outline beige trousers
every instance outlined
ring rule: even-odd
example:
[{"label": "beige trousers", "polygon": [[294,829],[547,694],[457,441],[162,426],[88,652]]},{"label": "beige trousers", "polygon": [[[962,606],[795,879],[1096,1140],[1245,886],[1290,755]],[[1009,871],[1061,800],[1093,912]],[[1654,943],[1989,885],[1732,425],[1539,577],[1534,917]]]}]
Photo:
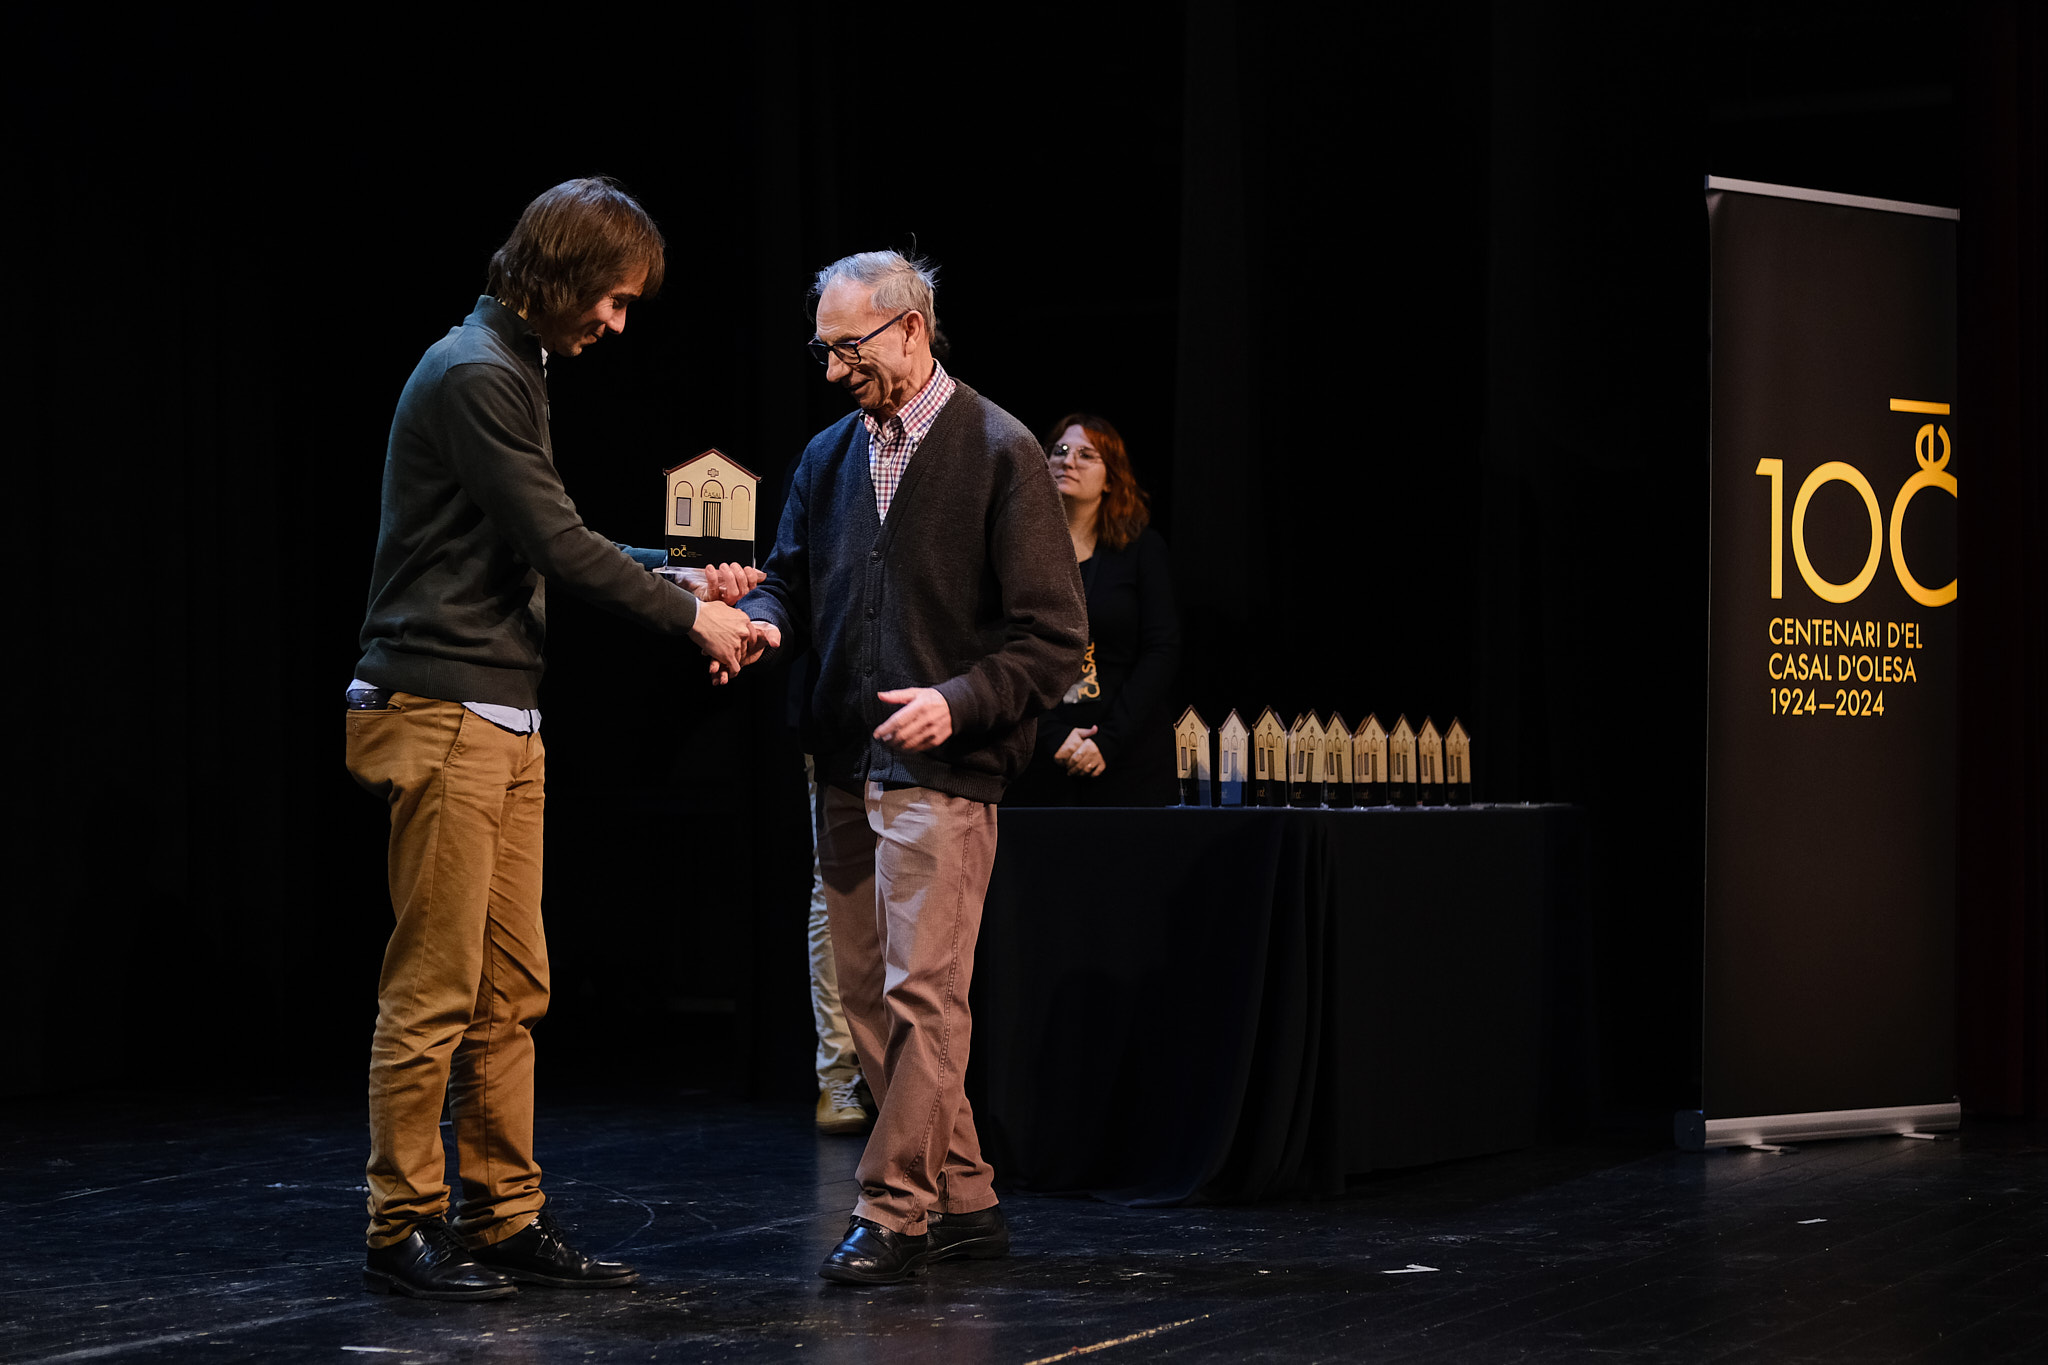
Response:
[{"label": "beige trousers", "polygon": [[810,966],[810,986],[817,1040],[816,1067],[820,1089],[860,1079],[860,1068],[841,1000],[824,886],[817,853],[817,828],[819,793],[813,756],[804,754],[805,771],[811,804],[813,841],[813,879],[807,929]]},{"label": "beige trousers", "polygon": [[532,1146],[534,1026],[546,1013],[550,980],[541,912],[545,750],[539,734],[516,735],[452,702],[399,693],[388,711],[347,711],[347,763],[353,777],[390,807],[389,889],[396,922],[383,961],[369,1076],[368,1243],[374,1247],[397,1243],[421,1219],[446,1216],[449,1201],[440,1120],[444,1095],[454,1121],[463,1200],[457,1229],[473,1247],[495,1243],[526,1227],[545,1202]]},{"label": "beige trousers", "polygon": [[972,1033],[968,1002],[976,941],[996,845],[997,807],[922,788],[888,790],[870,781],[859,799],[828,785],[818,806],[818,853],[831,923],[841,996],[852,1038],[880,1112],[856,1172],[862,1188],[854,1213],[893,1231],[920,1236],[929,1210],[968,1214],[995,1204],[991,1168],[983,1159],[963,1083]]}]

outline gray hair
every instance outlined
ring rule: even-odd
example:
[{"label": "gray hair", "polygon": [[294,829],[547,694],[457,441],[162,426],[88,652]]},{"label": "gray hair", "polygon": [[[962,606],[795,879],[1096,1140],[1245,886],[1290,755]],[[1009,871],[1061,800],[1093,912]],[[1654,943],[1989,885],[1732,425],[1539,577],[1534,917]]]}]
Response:
[{"label": "gray hair", "polygon": [[934,300],[938,269],[928,259],[904,255],[894,250],[855,253],[841,258],[817,272],[811,294],[818,299],[834,284],[846,279],[869,288],[870,307],[891,314],[914,309],[923,316],[928,334],[935,334],[938,326]]}]

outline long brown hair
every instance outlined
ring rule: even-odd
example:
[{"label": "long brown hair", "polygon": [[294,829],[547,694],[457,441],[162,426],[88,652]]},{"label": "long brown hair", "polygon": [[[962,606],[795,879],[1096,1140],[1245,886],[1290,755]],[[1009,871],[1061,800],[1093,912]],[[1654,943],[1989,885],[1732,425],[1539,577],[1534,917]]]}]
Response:
[{"label": "long brown hair", "polygon": [[659,230],[642,206],[607,176],[566,181],[539,195],[522,213],[510,236],[490,260],[487,292],[530,317],[564,317],[583,312],[640,264],[647,267],[647,279],[639,298],[650,298],[658,291],[663,275],[665,242]]},{"label": "long brown hair", "polygon": [[1149,497],[1135,479],[1123,439],[1112,424],[1098,415],[1076,412],[1063,417],[1049,429],[1043,443],[1048,454],[1070,426],[1080,426],[1103,458],[1106,477],[1103,497],[1097,513],[1097,539],[1112,549],[1124,549],[1142,533],[1150,521]]}]

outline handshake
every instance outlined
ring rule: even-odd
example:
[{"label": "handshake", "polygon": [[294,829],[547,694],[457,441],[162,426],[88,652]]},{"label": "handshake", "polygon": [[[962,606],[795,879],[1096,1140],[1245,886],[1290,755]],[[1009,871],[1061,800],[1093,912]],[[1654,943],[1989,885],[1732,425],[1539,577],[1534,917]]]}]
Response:
[{"label": "handshake", "polygon": [[689,636],[710,660],[709,670],[716,685],[729,683],[744,666],[757,662],[767,650],[781,645],[779,630],[774,626],[754,621],[732,605],[766,577],[760,569],[730,563],[698,569],[665,569],[660,572],[699,598],[700,606]]}]

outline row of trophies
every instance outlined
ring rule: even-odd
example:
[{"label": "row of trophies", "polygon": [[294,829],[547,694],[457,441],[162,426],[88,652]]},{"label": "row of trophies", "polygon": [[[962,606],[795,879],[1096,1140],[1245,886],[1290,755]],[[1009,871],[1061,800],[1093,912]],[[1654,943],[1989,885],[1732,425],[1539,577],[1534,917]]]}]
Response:
[{"label": "row of trophies", "polygon": [[1442,735],[1428,717],[1418,732],[1402,714],[1390,732],[1370,713],[1355,730],[1335,711],[1323,722],[1312,710],[1286,726],[1269,706],[1248,730],[1234,709],[1214,732],[1191,705],[1174,725],[1180,800],[1182,806],[1364,807],[1471,804],[1470,737],[1456,718]]}]

